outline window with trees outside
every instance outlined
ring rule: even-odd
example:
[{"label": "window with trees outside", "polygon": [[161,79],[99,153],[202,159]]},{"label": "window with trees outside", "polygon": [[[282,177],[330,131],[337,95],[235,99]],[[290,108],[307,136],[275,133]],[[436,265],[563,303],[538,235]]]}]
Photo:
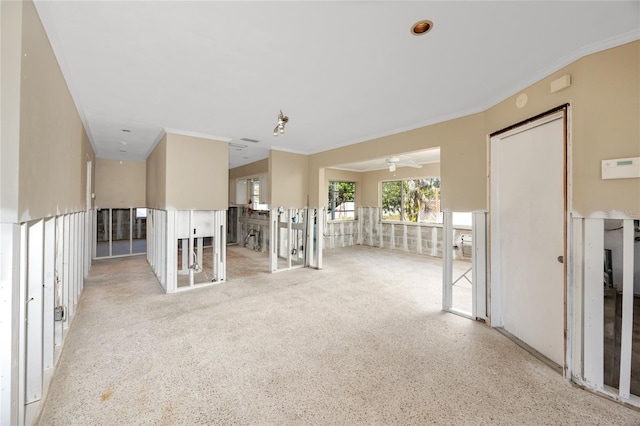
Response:
[{"label": "window with trees outside", "polygon": [[440,178],[421,178],[419,179],[412,179],[382,182],[382,220],[424,223],[442,223],[442,216],[440,210]]},{"label": "window with trees outside", "polygon": [[327,215],[329,220],[355,220],[355,196],[356,186],[355,182],[330,181],[328,185],[328,211]]}]

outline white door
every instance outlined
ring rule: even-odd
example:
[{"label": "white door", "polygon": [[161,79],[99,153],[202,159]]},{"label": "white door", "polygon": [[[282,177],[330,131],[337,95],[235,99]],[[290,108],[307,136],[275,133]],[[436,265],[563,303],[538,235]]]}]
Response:
[{"label": "white door", "polygon": [[491,297],[492,326],[502,327],[511,334],[560,365],[564,366],[564,310],[565,276],[563,261],[565,242],[565,138],[564,110],[506,133],[491,138]]}]

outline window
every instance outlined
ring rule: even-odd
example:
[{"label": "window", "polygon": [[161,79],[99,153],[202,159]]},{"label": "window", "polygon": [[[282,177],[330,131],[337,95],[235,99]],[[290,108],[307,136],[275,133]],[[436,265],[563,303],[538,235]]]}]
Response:
[{"label": "window", "polygon": [[[235,181],[235,204],[249,207],[249,209],[257,211],[268,211],[269,207],[267,199],[268,188],[267,187],[267,174],[256,177],[251,177],[236,179]],[[231,186],[231,191],[234,190],[233,186]]]},{"label": "window", "polygon": [[251,202],[252,206],[258,206],[260,203],[260,183],[259,179],[255,178],[250,180],[250,186]]},{"label": "window", "polygon": [[351,220],[355,219],[355,192],[356,186],[355,182],[330,181],[328,187],[328,220]]},{"label": "window", "polygon": [[261,211],[269,209],[267,204],[260,202],[265,198],[263,193],[262,193],[265,180],[258,178],[249,179],[250,203],[250,208],[253,210],[259,210]]},{"label": "window", "polygon": [[382,216],[382,220],[426,223],[441,223],[442,219],[440,211],[440,178],[423,178],[421,179],[414,179],[382,182],[382,208],[383,212]]}]

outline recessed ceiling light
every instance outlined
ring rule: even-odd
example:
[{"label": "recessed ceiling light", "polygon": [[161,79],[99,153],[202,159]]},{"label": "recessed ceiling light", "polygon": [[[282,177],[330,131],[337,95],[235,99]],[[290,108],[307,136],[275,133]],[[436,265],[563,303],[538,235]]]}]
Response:
[{"label": "recessed ceiling light", "polygon": [[120,131],[128,133],[132,131],[129,129],[123,129]]},{"label": "recessed ceiling light", "polygon": [[120,144],[123,145],[123,146],[128,144],[128,142],[124,141],[120,141]]},{"label": "recessed ceiling light", "polygon": [[429,20],[423,20],[416,22],[411,28],[411,33],[414,35],[418,36],[423,35],[429,32],[433,27],[433,22]]}]

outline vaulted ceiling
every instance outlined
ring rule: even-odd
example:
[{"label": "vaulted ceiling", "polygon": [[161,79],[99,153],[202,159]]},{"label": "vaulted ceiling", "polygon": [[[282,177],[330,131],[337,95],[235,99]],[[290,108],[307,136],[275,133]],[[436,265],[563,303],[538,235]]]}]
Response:
[{"label": "vaulted ceiling", "polygon": [[[582,56],[640,38],[640,2],[588,1],[465,1],[341,1],[232,2],[216,1],[90,1],[84,2],[36,1],[36,6],[98,157],[125,160],[143,161],[164,130],[231,142],[230,168],[265,158],[271,148],[309,154],[481,111]],[[433,21],[432,31],[419,37],[410,33],[413,24],[421,20]],[[280,109],[290,118],[284,134],[272,135]]]}]

